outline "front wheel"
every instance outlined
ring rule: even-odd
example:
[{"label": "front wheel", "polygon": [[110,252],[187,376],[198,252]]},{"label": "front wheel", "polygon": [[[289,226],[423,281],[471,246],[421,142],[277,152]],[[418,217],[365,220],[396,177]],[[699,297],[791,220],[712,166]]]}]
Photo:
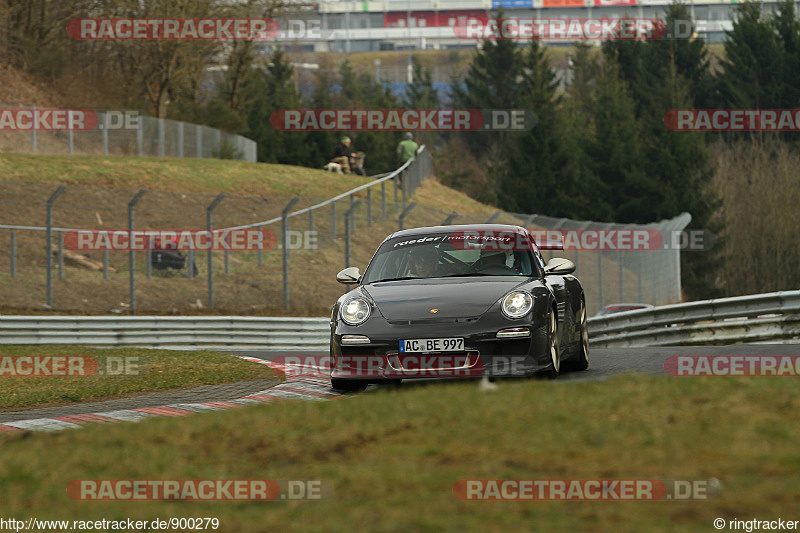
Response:
[{"label": "front wheel", "polygon": [[560,358],[560,352],[556,314],[555,310],[551,310],[549,317],[548,334],[548,350],[553,367],[542,374],[549,379],[553,379],[557,378],[560,372],[561,363]]}]

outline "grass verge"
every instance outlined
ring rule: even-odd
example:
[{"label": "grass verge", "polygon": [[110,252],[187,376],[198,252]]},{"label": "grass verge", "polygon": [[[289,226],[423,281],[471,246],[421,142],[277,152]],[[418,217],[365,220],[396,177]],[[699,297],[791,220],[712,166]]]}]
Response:
[{"label": "grass verge", "polygon": [[[800,426],[793,422],[800,403],[794,381],[787,379],[711,378],[677,379],[625,375],[602,382],[565,383],[527,380],[501,382],[499,390],[485,394],[473,383],[407,387],[328,402],[286,402],[175,419],[152,419],[135,425],[98,426],[52,434],[10,434],[0,436],[5,461],[0,462],[1,512],[6,517],[21,515],[64,519],[214,517],[221,519],[220,531],[269,531],[276,528],[309,531],[369,530],[387,531],[711,531],[714,518],[795,519],[797,510]],[[71,500],[65,489],[70,480],[89,479],[323,479],[333,484],[333,497],[320,501],[280,502],[88,502]],[[708,501],[467,502],[458,500],[451,489],[460,479],[706,479],[712,477],[722,480],[721,496]]]},{"label": "grass verge", "polygon": [[[3,346],[0,350],[0,409],[30,407],[59,403],[71,403],[120,397],[140,393],[251,380],[277,379],[269,367],[213,351],[182,351],[133,348],[123,348],[111,350],[69,346]],[[73,375],[51,375],[27,376],[11,375],[18,368],[25,372],[36,369],[31,362],[23,361],[19,367],[13,356],[63,356],[82,357],[80,373],[94,375],[78,375],[78,365],[73,366]],[[70,373],[67,362],[56,366],[39,358],[40,364],[47,365],[50,373],[54,370]]]}]

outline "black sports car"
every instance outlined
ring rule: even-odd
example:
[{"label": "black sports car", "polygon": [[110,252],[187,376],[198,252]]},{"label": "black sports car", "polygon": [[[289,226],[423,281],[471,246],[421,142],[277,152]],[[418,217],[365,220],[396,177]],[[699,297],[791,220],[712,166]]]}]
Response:
[{"label": "black sports car", "polygon": [[[584,295],[580,281],[572,274],[576,266],[567,259],[553,258],[546,265],[533,236],[522,227],[488,224],[414,228],[394,233],[383,241],[362,275],[355,266],[338,272],[337,281],[357,286],[339,298],[332,311],[330,349],[332,358],[331,383],[337,390],[362,390],[368,383],[423,377],[525,376],[541,373],[555,378],[563,368],[582,370],[588,367],[588,336]],[[542,243],[542,249],[562,249],[560,243]]]}]

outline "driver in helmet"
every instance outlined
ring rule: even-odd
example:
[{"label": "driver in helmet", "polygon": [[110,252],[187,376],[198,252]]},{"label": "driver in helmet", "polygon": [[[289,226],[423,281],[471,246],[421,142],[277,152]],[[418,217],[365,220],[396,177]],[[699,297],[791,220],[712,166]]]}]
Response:
[{"label": "driver in helmet", "polygon": [[437,251],[434,246],[422,245],[411,249],[409,255],[409,269],[412,276],[424,278],[435,277],[439,276],[438,257]]},{"label": "driver in helmet", "polygon": [[483,248],[480,253],[480,257],[476,264],[479,269],[484,269],[496,265],[511,268],[513,264],[513,254],[511,250],[507,250],[488,248]]}]

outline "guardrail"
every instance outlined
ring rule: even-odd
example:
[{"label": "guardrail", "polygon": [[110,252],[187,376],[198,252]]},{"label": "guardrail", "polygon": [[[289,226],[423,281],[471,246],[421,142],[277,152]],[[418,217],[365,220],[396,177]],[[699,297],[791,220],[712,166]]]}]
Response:
[{"label": "guardrail", "polygon": [[594,347],[634,347],[712,344],[800,338],[800,290],[796,290],[701,301],[662,306],[651,309],[632,311],[589,319],[590,338]]},{"label": "guardrail", "polygon": [[0,316],[0,344],[37,345],[73,345],[126,346],[139,345],[160,346],[185,344],[254,345],[270,349],[327,349],[329,344],[329,319],[325,318],[206,316],[188,317],[139,316],[135,317],[100,316]]},{"label": "guardrail", "polygon": [[[246,345],[274,349],[326,350],[329,344],[329,318],[207,316],[187,317],[137,316],[0,316],[0,344],[128,346],[133,345],[165,346],[174,345]],[[589,319],[591,345],[595,347],[637,347],[714,344],[794,339],[800,342],[800,290],[677,304]]]}]

